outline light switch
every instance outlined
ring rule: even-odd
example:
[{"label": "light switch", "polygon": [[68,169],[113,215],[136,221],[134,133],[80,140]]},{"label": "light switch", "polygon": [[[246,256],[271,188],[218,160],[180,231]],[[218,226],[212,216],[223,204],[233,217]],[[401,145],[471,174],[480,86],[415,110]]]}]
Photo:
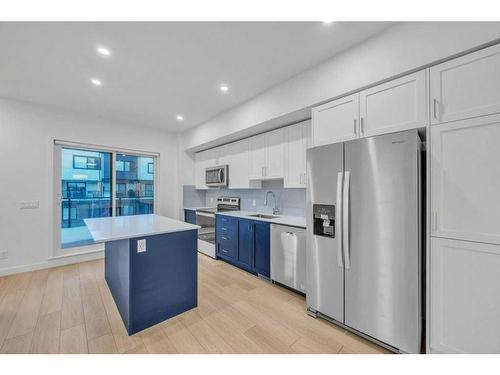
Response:
[{"label": "light switch", "polygon": [[255,207],[256,207],[256,200],[254,200],[256,199],[252,200],[252,206]]},{"label": "light switch", "polygon": [[137,253],[147,252],[146,251],[146,239],[141,239],[137,241]]},{"label": "light switch", "polygon": [[20,209],[38,209],[39,207],[39,202],[38,200],[35,200],[31,201],[21,201],[20,204]]}]

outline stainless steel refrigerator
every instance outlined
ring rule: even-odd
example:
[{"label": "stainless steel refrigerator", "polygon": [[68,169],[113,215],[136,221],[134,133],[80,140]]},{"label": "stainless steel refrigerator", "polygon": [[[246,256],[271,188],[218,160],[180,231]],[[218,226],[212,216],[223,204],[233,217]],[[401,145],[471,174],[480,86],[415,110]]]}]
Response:
[{"label": "stainless steel refrigerator", "polygon": [[409,353],[420,353],[422,339],[421,256],[421,143],[417,130],[401,132],[311,148],[307,152],[307,303],[309,313],[320,314],[382,343],[397,351]]}]

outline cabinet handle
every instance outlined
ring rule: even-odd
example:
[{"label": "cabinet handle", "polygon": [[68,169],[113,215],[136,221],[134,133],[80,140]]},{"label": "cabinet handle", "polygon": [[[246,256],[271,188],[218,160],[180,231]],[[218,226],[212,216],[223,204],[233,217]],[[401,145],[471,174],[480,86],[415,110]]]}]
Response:
[{"label": "cabinet handle", "polygon": [[250,232],[252,232],[253,234],[254,229],[254,225],[252,222],[250,225]]},{"label": "cabinet handle", "polygon": [[354,119],[354,135],[357,136],[357,127],[356,124],[357,126],[357,121],[358,120]]},{"label": "cabinet handle", "polygon": [[264,177],[264,167],[261,167],[261,176]]},{"label": "cabinet handle", "polygon": [[362,116],[360,119],[361,130],[361,134],[364,135],[365,131],[365,128],[364,119]]},{"label": "cabinet handle", "polygon": [[439,120],[437,112],[437,107],[438,103],[437,99],[434,98],[433,101],[433,117],[437,120]]}]

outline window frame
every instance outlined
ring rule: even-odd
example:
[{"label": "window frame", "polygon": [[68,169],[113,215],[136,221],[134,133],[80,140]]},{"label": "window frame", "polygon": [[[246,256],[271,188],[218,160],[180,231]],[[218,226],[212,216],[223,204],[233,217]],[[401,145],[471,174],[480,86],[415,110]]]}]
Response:
[{"label": "window frame", "polygon": [[[154,171],[160,171],[160,160],[161,154],[156,152],[130,149],[68,141],[52,138],[50,141],[52,145],[51,150],[53,163],[51,185],[48,191],[48,201],[53,209],[53,220],[50,220],[50,227],[52,247],[52,255],[48,257],[48,260],[55,260],[61,258],[84,255],[96,252],[101,252],[105,249],[103,244],[92,244],[63,249],[61,245],[61,232],[62,208],[60,203],[60,199],[62,192],[62,158],[61,152],[62,148],[69,148],[87,151],[106,152],[111,154],[111,161],[110,196],[112,204],[112,216],[116,216],[116,194],[115,190],[116,178],[116,169],[115,164],[116,158],[116,154],[123,154],[153,158],[154,167]],[[153,214],[157,214],[160,206],[158,193],[161,189],[160,182],[160,176],[155,172],[152,181],[154,191],[152,196],[153,200]],[[102,164],[98,166],[102,169]],[[87,157],[85,154],[80,156]],[[84,168],[74,168],[77,169],[86,169]]]}]

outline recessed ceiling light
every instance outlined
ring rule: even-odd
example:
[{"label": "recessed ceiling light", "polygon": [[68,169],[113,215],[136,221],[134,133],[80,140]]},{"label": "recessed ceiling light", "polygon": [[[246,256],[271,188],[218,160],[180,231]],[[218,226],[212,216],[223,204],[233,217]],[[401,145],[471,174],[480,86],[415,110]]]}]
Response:
[{"label": "recessed ceiling light", "polygon": [[225,92],[229,91],[229,87],[225,84],[221,84],[219,88],[221,92]]},{"label": "recessed ceiling light", "polygon": [[324,21],[322,22],[326,25],[329,25],[333,23],[335,21]]},{"label": "recessed ceiling light", "polygon": [[183,121],[184,119],[185,118],[181,115],[177,115],[176,118],[178,121]]},{"label": "recessed ceiling light", "polygon": [[110,56],[111,54],[110,50],[104,47],[98,47],[97,49],[98,53],[104,56]]},{"label": "recessed ceiling light", "polygon": [[100,81],[100,80],[96,78],[92,78],[91,81],[92,84],[96,86],[102,86],[102,81]]}]

